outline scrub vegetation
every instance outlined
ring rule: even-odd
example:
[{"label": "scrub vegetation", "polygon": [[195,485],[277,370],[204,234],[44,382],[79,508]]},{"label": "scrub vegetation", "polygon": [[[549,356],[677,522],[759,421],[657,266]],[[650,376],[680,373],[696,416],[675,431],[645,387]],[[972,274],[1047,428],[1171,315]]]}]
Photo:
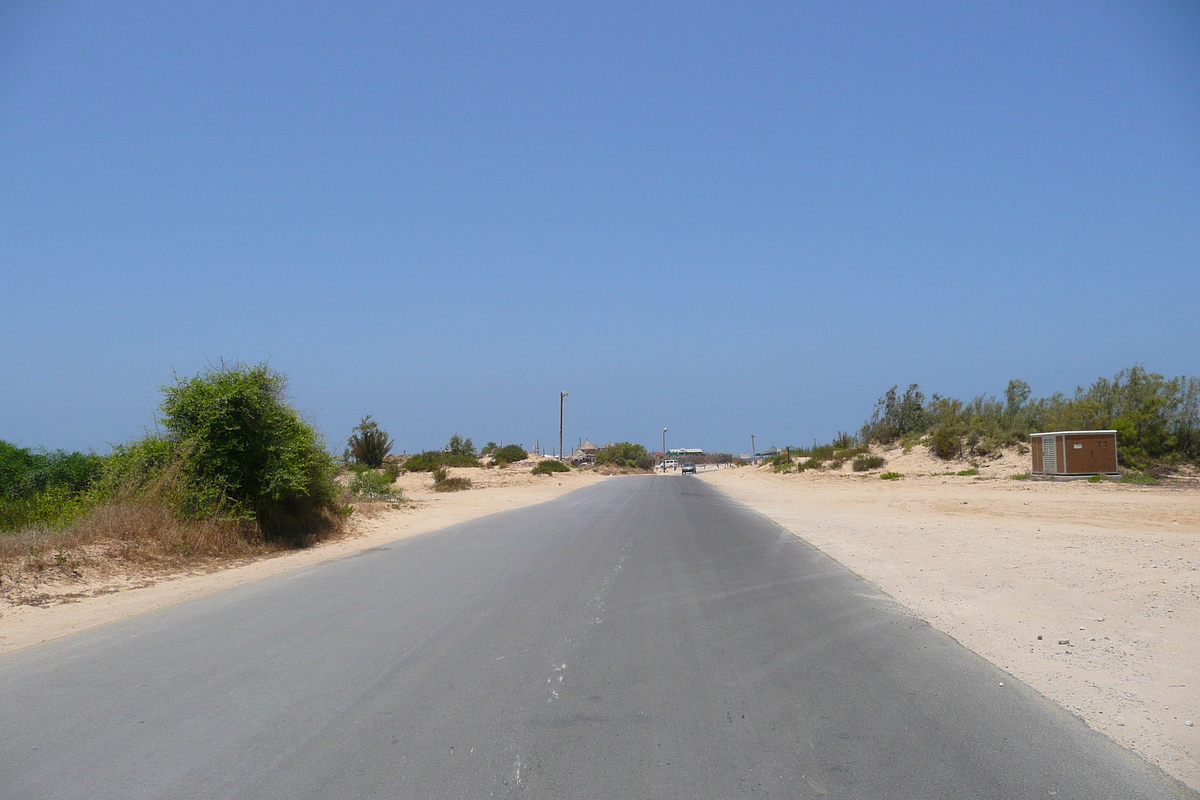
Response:
[{"label": "scrub vegetation", "polygon": [[491,454],[494,464],[498,466],[503,466],[507,464],[520,462],[528,458],[528,453],[521,445],[507,445],[495,449]]},{"label": "scrub vegetation", "polygon": [[395,475],[387,471],[380,471],[369,469],[355,470],[348,489],[355,498],[370,501],[381,501],[397,503],[403,501],[403,495],[400,489],[394,486]]},{"label": "scrub vegetation", "polygon": [[1029,385],[1022,380],[1010,380],[1002,399],[982,395],[967,401],[933,395],[927,398],[917,384],[912,384],[901,394],[894,385],[877,403],[873,415],[860,431],[859,442],[910,446],[917,443],[927,444],[936,455],[947,460],[964,456],[987,456],[1006,446],[1023,446],[1031,433],[1061,430],[1117,430],[1119,456],[1123,465],[1133,469],[1169,468],[1185,462],[1200,463],[1200,378],[1183,376],[1170,379],[1137,366],[1123,370],[1111,379],[1100,378],[1088,387],[1079,386],[1071,397],[1058,393],[1046,398],[1033,398]]},{"label": "scrub vegetation", "polygon": [[[1069,397],[1061,393],[1035,399],[1027,382],[1010,380],[1002,398],[980,395],[968,401],[934,395],[927,397],[916,383],[901,392],[894,385],[877,401],[872,415],[856,435],[841,432],[832,442],[808,447],[791,447],[764,462],[776,472],[839,469],[849,460],[855,472],[883,469],[887,457],[870,453],[870,445],[901,446],[906,453],[915,445],[927,446],[933,454],[945,460],[972,459],[997,454],[1004,448],[1015,448],[1024,454],[1031,433],[1061,430],[1117,430],[1120,465],[1150,481],[1186,463],[1200,465],[1200,378],[1183,376],[1169,379],[1137,365],[1078,389]],[[946,474],[966,477],[978,475],[978,461],[970,460],[971,469]],[[1027,479],[1028,474],[1011,476],[1015,479]]]},{"label": "scrub vegetation", "polygon": [[438,467],[431,471],[434,479],[434,490],[440,492],[450,492],[470,489],[472,484],[469,478],[449,476],[445,467]]},{"label": "scrub vegetation", "polygon": [[440,451],[427,451],[410,456],[402,465],[401,469],[408,472],[430,472],[440,467],[481,467],[473,442],[470,438],[464,439],[456,433],[451,438],[447,446]]},{"label": "scrub vegetation", "polygon": [[307,545],[341,529],[345,517],[341,486],[334,480],[336,465],[318,434],[287,401],[285,377],[264,366],[220,365],[192,377],[178,377],[163,389],[158,431],[114,448],[109,455],[35,451],[0,442],[0,544],[0,559],[24,558],[27,569],[72,569],[88,548],[100,548],[132,561],[173,561],[198,555],[220,557],[247,555],[258,550]]},{"label": "scrub vegetation", "polygon": [[606,445],[598,450],[595,457],[596,466],[607,465],[637,469],[652,469],[654,465],[653,459],[643,445],[626,442]]},{"label": "scrub vegetation", "polygon": [[554,473],[569,472],[571,468],[559,461],[551,459],[541,460],[531,471],[531,474],[538,475],[544,474],[548,475]]}]

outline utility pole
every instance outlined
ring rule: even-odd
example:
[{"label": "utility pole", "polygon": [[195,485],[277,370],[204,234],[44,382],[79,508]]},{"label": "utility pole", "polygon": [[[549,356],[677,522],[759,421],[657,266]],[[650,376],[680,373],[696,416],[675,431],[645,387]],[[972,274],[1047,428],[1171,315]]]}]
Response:
[{"label": "utility pole", "polygon": [[565,397],[569,395],[569,392],[562,391],[560,394],[560,419],[559,442],[559,459],[565,462],[565,456],[563,450],[563,402]]},{"label": "utility pole", "polygon": [[755,462],[756,451],[755,446],[755,435],[751,434],[752,443],[751,458],[751,463]]},{"label": "utility pole", "polygon": [[662,468],[664,473],[666,472],[666,468],[667,452],[665,442],[665,436],[668,429],[665,426],[663,429],[663,459]]}]

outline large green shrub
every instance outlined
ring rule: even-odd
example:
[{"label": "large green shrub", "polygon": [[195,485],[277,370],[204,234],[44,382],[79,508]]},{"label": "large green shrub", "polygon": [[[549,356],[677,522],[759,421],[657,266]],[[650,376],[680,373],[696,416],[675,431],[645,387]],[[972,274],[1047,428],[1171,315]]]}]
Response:
[{"label": "large green shrub", "polygon": [[956,431],[946,426],[935,430],[931,438],[930,447],[933,453],[938,457],[944,460],[949,460],[958,456],[961,452],[962,446],[960,438]]},{"label": "large green shrub", "polygon": [[603,446],[596,454],[595,463],[599,465],[609,464],[615,466],[650,469],[653,465],[653,460],[643,445],[626,442]]},{"label": "large green shrub", "polygon": [[499,463],[513,463],[525,460],[528,456],[528,452],[524,448],[519,445],[507,445],[497,449],[493,453],[494,460]]},{"label": "large green shrub", "polygon": [[435,453],[419,453],[408,457],[401,466],[402,471],[415,472],[430,472],[438,466]]},{"label": "large green shrub", "polygon": [[551,459],[541,460],[530,472],[535,475],[569,472],[571,468],[559,461]]},{"label": "large green shrub", "polygon": [[267,536],[300,539],[329,523],[339,489],[333,479],[335,466],[316,431],[285,401],[286,378],[265,366],[220,365],[191,378],[177,378],[174,384],[164,388],[165,398],[161,406],[163,426],[179,460],[184,489],[180,511],[194,517],[218,515],[255,520]]},{"label": "large green shrub", "polygon": [[356,462],[375,469],[381,468],[385,458],[391,450],[394,443],[372,418],[369,414],[355,428],[348,440],[348,451]]}]

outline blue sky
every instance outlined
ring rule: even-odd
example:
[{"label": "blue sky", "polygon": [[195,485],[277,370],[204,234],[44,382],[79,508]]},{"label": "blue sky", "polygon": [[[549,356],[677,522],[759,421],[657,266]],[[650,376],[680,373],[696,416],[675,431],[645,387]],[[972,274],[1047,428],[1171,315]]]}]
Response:
[{"label": "blue sky", "polygon": [[1194,3],[246,3],[6,2],[0,19],[0,438],[30,446],[104,451],[151,425],[163,384],[223,359],[267,363],[290,378],[293,401],[336,447],[370,413],[410,452],[443,445],[451,434],[532,445],[557,440],[558,391],[567,390],[565,439],[632,440],[653,447],[669,426],[668,445],[740,452],[758,444],[798,444],[858,428],[893,383],[958,397],[1002,393],[1009,378],[1024,378],[1041,397],[1139,363],[1164,375],[1200,374],[1200,11]]}]

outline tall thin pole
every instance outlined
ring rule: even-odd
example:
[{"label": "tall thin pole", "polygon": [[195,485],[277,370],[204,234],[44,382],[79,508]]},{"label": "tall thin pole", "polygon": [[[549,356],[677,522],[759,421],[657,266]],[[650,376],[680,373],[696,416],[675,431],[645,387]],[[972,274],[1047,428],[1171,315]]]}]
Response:
[{"label": "tall thin pole", "polygon": [[751,462],[754,463],[756,459],[755,460],[756,455],[755,446],[755,435],[751,434],[752,441]]},{"label": "tall thin pole", "polygon": [[565,462],[565,455],[563,449],[563,402],[565,398],[570,393],[564,391],[560,393],[560,419],[559,442],[559,459]]},{"label": "tall thin pole", "polygon": [[664,474],[666,471],[666,460],[667,452],[665,444],[665,436],[668,429],[664,426],[663,433],[663,460],[662,467]]}]

